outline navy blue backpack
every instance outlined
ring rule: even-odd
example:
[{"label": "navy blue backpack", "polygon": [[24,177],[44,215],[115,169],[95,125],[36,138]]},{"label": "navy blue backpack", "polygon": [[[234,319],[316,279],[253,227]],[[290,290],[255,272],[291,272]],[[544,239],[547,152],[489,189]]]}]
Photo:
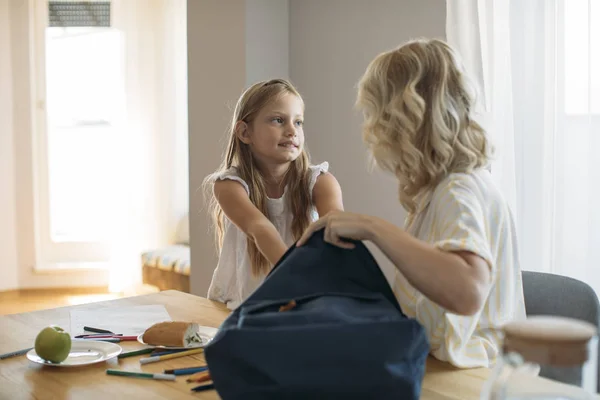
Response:
[{"label": "navy blue backpack", "polygon": [[429,346],[424,328],[416,321],[405,316],[378,265],[366,247],[358,241],[352,250],[341,249],[324,242],[323,231],[318,231],[303,247],[291,247],[273,269],[261,286],[224,321],[214,339],[205,349],[205,357],[217,392],[224,399],[396,399],[417,400],[420,396],[421,388]]}]

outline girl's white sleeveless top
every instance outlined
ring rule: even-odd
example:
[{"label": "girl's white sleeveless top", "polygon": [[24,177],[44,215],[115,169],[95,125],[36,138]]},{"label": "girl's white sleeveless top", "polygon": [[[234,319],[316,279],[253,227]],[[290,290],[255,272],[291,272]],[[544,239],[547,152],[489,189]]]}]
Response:
[{"label": "girl's white sleeveless top", "polygon": [[[263,281],[265,276],[253,276],[247,250],[247,236],[235,225],[225,217],[225,227],[223,244],[208,292],[209,299],[225,303],[229,309],[236,309]],[[294,216],[289,208],[287,200],[287,191],[284,192],[283,196],[276,199],[267,198],[267,203],[269,218],[281,236],[287,246],[293,245],[295,241],[291,229]],[[326,162],[310,167],[311,173],[309,188],[312,197],[313,189],[319,174],[328,172],[329,164]],[[219,180],[229,179],[239,182],[249,192],[247,183],[237,175],[235,168],[231,168],[215,178]],[[311,221],[318,220],[318,214],[314,206],[311,210]]]}]

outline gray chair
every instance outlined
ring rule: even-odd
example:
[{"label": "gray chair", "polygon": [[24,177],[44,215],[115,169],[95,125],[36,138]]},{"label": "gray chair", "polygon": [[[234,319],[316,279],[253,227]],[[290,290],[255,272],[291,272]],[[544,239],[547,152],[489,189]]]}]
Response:
[{"label": "gray chair", "polygon": [[[584,282],[571,278],[553,274],[527,271],[523,271],[522,275],[523,279],[524,297],[527,316],[538,315],[549,315],[573,318],[589,322],[596,326],[600,326],[600,303],[594,290]],[[556,370],[549,368],[542,368],[539,375],[556,380],[573,384],[580,384],[581,376],[577,371]],[[600,393],[600,369],[599,367],[598,389]],[[598,362],[600,366],[600,356]]]}]

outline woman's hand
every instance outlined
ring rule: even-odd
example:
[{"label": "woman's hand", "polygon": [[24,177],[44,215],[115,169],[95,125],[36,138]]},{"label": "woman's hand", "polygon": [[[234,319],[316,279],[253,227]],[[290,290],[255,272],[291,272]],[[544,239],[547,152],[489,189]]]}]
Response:
[{"label": "woman's hand", "polygon": [[306,243],[311,236],[317,231],[324,228],[324,240],[329,243],[342,248],[348,249],[352,249],[355,245],[344,240],[344,239],[359,240],[371,240],[374,235],[373,229],[374,225],[374,218],[366,215],[340,211],[334,211],[321,218],[309,226],[297,243],[297,246],[301,246]]}]

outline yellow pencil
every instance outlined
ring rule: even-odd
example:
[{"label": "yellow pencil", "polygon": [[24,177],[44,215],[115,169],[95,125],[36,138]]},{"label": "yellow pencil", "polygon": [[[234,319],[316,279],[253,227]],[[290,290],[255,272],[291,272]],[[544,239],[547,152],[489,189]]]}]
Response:
[{"label": "yellow pencil", "polygon": [[160,356],[154,356],[140,359],[140,364],[146,364],[176,358],[191,355],[198,354],[203,352],[203,348],[196,348],[198,349],[193,349],[176,353],[169,354]]}]

